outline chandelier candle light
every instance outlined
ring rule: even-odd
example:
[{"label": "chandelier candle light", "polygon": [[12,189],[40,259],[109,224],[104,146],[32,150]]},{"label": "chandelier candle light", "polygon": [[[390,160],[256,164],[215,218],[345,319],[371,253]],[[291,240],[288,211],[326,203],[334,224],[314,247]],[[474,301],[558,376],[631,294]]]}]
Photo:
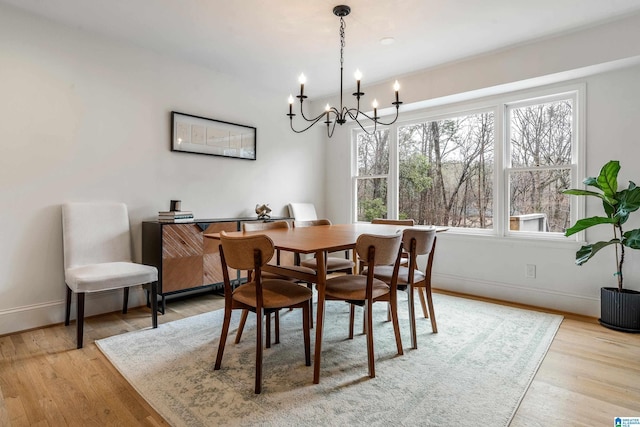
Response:
[{"label": "chandelier candle light", "polygon": [[[303,102],[307,97],[304,93],[304,86],[306,82],[306,76],[302,73],[299,78],[300,88],[300,94],[296,96],[300,101],[300,113],[304,120],[310,124],[305,128],[301,130],[296,130],[293,125],[293,117],[297,115],[293,113],[294,96],[290,95],[288,99],[289,105],[289,115],[291,128],[294,132],[299,133],[305,132],[318,122],[324,117],[327,119],[323,122],[327,125],[327,133],[329,138],[331,138],[335,129],[336,124],[342,124],[346,123],[348,118],[356,122],[364,132],[370,135],[375,133],[378,125],[388,126],[394,123],[398,119],[399,107],[402,103],[399,99],[399,84],[397,80],[393,86],[395,93],[395,102],[391,102],[396,108],[396,114],[392,121],[387,123],[380,121],[377,115],[378,102],[375,98],[372,103],[373,111],[373,117],[372,117],[360,110],[360,98],[365,94],[360,89],[362,74],[358,69],[354,75],[356,82],[356,92],[352,95],[356,97],[357,103],[356,108],[348,108],[343,105],[343,72],[345,37],[345,26],[344,17],[350,13],[350,7],[345,5],[340,5],[333,8],[333,13],[340,18],[340,108],[332,107],[327,103],[324,112],[313,118],[307,118],[303,111]],[[369,131],[361,122],[362,116],[373,122],[373,130]]]}]

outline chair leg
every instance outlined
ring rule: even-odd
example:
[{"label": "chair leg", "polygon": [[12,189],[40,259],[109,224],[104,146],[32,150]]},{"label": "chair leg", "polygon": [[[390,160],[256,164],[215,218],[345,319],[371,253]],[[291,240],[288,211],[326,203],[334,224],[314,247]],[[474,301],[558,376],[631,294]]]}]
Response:
[{"label": "chair leg", "polygon": [[354,332],[355,310],[355,306],[354,304],[350,304],[350,321],[349,334],[348,338],[353,340]]},{"label": "chair leg", "polygon": [[271,346],[271,314],[269,313],[265,315],[266,319],[266,338],[265,336],[266,344],[266,348],[270,348]]},{"label": "chair leg", "polygon": [[[411,343],[411,349],[417,349],[417,343],[416,322],[414,297],[414,293],[415,287],[411,286],[407,289],[408,293],[408,310],[410,327]],[[421,288],[417,288],[418,292],[421,296],[422,292]]]},{"label": "chair leg", "polygon": [[365,316],[367,328],[367,350],[368,362],[369,378],[375,378],[375,366],[374,345],[373,338],[372,305],[372,300],[367,300],[365,306]]},{"label": "chair leg", "polygon": [[279,310],[275,312],[275,344],[279,344],[280,343],[279,324]]},{"label": "chair leg", "polygon": [[311,319],[310,312],[312,304],[312,300],[309,300],[308,303],[303,305],[302,315],[303,319],[303,329],[305,352],[305,366],[311,366],[310,345],[310,327]]},{"label": "chair leg", "polygon": [[158,306],[157,297],[158,283],[156,282],[152,282],[151,285],[151,300],[152,322],[152,327],[157,329],[158,325]]},{"label": "chair leg", "polygon": [[422,308],[423,312],[424,318],[429,318],[429,312],[427,309],[426,303],[425,301],[425,297],[423,293],[422,288],[416,288],[418,289],[418,293]]},{"label": "chair leg", "polygon": [[366,312],[366,308],[363,312],[363,322],[362,333],[364,336],[367,332],[367,323]]},{"label": "chair leg", "polygon": [[[309,311],[310,329],[313,329],[313,299],[310,299],[309,304],[310,309]],[[307,283],[307,287],[313,292],[313,284],[311,283]]]},{"label": "chair leg", "polygon": [[[260,309],[256,314],[256,320],[257,324],[256,333],[256,365],[255,388],[255,393],[260,395],[262,384],[262,366],[263,346],[262,339],[263,329],[262,325],[264,316],[264,312]],[[269,319],[269,315],[267,315],[267,319]]]},{"label": "chair leg", "polygon": [[83,347],[83,336],[84,316],[84,312],[85,294],[85,292],[77,293],[77,320],[76,318],[77,326],[77,348],[80,349]]},{"label": "chair leg", "polygon": [[65,326],[68,326],[70,322],[71,298],[72,300],[72,291],[67,285],[66,300],[65,324]]},{"label": "chair leg", "polygon": [[431,318],[432,329],[433,333],[437,333],[437,327],[433,303],[432,294],[430,286],[426,287],[425,286],[425,291],[428,305]]},{"label": "chair leg", "polygon": [[129,291],[129,287],[125,287],[127,288],[124,288],[123,305],[122,312],[123,314],[127,314],[128,305]]},{"label": "chair leg", "polygon": [[396,342],[397,348],[397,355],[403,355],[403,350],[398,317],[398,313],[397,294],[396,297],[391,300],[388,305],[389,309],[391,312],[391,320],[393,325]]},{"label": "chair leg", "polygon": [[243,331],[248,315],[249,311],[247,309],[243,309],[242,312],[240,322],[237,331],[235,341],[236,345],[240,342]]},{"label": "chair leg", "polygon": [[218,348],[216,360],[214,367],[214,370],[220,370],[221,364],[229,328],[231,317],[231,307],[225,306],[225,310],[222,329],[221,332]]}]

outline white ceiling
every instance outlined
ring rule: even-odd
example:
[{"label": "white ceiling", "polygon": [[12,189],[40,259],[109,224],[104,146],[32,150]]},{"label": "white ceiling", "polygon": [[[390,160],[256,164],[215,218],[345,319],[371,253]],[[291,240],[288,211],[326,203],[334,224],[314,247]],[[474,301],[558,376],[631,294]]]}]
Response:
[{"label": "white ceiling", "polygon": [[[180,59],[201,64],[221,72],[256,81],[266,89],[282,92],[284,97],[297,90],[297,76],[304,71],[308,79],[305,91],[312,96],[336,94],[339,86],[339,20],[331,11],[341,0],[24,0],[0,0],[5,3],[71,26],[94,32]],[[352,10],[346,18],[345,87],[353,84],[353,72],[357,67],[363,72],[363,85],[401,76],[418,70],[596,24],[640,12],[640,0],[345,0]],[[378,41],[386,36],[395,38],[395,44],[384,46]]]}]

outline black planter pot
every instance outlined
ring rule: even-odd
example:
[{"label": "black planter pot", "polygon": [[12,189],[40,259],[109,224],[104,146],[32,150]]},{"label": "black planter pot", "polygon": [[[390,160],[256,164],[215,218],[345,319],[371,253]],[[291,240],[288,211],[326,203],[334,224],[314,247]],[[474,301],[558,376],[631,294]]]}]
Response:
[{"label": "black planter pot", "polygon": [[640,292],[633,290],[624,289],[618,292],[618,288],[603,287],[601,290],[601,317],[598,321],[605,327],[624,332],[640,333]]}]

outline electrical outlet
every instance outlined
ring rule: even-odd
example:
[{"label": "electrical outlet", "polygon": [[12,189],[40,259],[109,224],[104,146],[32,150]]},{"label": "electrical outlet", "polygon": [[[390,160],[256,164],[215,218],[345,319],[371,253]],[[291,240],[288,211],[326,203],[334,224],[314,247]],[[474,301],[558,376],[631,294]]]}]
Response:
[{"label": "electrical outlet", "polygon": [[525,277],[528,278],[535,278],[536,276],[536,265],[532,264],[527,264],[526,266]]}]

